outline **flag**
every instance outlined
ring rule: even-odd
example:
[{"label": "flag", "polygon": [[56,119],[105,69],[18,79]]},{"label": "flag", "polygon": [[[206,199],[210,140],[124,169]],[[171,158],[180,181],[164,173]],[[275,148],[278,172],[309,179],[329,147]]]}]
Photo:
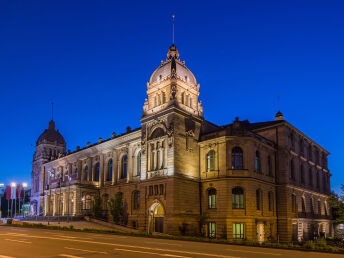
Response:
[{"label": "flag", "polygon": [[7,200],[11,199],[11,187],[10,186],[6,186],[6,198]]},{"label": "flag", "polygon": [[11,185],[11,199],[16,199],[16,187],[12,187]]},{"label": "flag", "polygon": [[21,195],[21,188],[19,184],[18,186],[18,199],[20,199]]}]

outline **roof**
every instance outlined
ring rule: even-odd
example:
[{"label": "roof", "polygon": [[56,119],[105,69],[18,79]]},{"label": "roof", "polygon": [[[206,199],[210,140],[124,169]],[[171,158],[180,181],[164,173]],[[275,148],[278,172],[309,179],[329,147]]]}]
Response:
[{"label": "roof", "polygon": [[52,119],[49,123],[48,129],[45,129],[45,130],[39,137],[36,143],[36,145],[38,145],[42,143],[54,143],[61,144],[65,145],[66,144],[64,139],[62,135],[60,134],[58,130],[55,130],[55,124],[53,120]]}]

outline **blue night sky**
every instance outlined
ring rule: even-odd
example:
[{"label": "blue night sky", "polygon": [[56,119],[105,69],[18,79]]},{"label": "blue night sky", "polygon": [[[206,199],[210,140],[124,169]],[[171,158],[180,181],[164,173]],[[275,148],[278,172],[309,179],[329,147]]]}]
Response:
[{"label": "blue night sky", "polygon": [[171,14],[176,13],[175,41],[182,58],[201,84],[200,93],[206,119],[217,124],[231,123],[236,116],[255,122],[273,120],[278,109],[277,94],[281,95],[281,110],[288,121],[330,152],[329,167],[332,174],[332,186],[337,192],[344,178],[341,162],[344,158],[343,121],[344,47],[344,1],[290,1],[197,1],[69,1],[1,0],[0,5],[0,83],[1,91],[0,112],[1,116],[0,183],[30,181],[32,157],[36,140],[48,125],[51,115],[51,100],[55,103],[54,119],[58,128],[66,140],[68,149],[75,150],[77,145],[84,147],[87,141],[96,142],[98,137],[109,138],[112,132],[123,133],[128,125],[135,128],[140,126],[140,118],[146,93],[146,83],[152,73],[166,57],[167,50],[171,43]]}]

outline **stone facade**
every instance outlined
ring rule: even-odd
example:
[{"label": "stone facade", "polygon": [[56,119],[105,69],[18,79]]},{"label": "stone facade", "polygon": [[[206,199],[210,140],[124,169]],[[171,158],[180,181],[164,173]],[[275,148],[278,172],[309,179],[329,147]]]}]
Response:
[{"label": "stone facade", "polygon": [[94,196],[101,195],[104,217],[111,219],[107,204],[117,193],[121,193],[124,210],[122,223],[148,232],[195,235],[204,234],[210,237],[259,241],[303,241],[320,234],[331,234],[331,223],[327,199],[330,192],[330,175],[326,165],[328,152],[286,121],[279,111],[274,122],[251,123],[237,119],[231,124],[223,126],[212,124],[203,118],[203,108],[199,99],[199,85],[191,72],[180,59],[177,48],[173,45],[169,48],[167,59],[155,70],[147,84],[147,94],[141,119],[141,127],[134,130],[128,128],[126,133],[103,140],[72,152],[66,150],[64,141],[51,120],[48,129],[39,137],[33,162],[32,183],[34,187],[31,214],[50,216],[78,216],[88,214],[92,208]]}]

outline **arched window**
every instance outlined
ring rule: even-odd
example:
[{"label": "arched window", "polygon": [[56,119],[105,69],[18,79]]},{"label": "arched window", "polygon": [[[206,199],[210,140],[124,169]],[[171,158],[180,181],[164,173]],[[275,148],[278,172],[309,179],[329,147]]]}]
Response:
[{"label": "arched window", "polygon": [[216,189],[212,188],[208,190],[208,208],[211,209],[216,208]]},{"label": "arched window", "polygon": [[292,207],[292,212],[297,212],[297,208],[296,197],[293,193],[291,197]]},{"label": "arched window", "polygon": [[258,151],[256,151],[255,156],[255,171],[258,173],[262,172],[261,171],[261,166],[260,155]]},{"label": "arched window", "polygon": [[162,102],[163,104],[166,103],[166,92],[162,92]]},{"label": "arched window", "polygon": [[88,181],[89,177],[88,166],[85,166],[85,168],[84,173],[85,171],[84,176],[84,180],[87,181]]},{"label": "arched window", "polygon": [[301,199],[302,203],[301,201],[302,208],[302,212],[305,213],[306,212],[305,201],[304,197],[302,197]]},{"label": "arched window", "polygon": [[291,159],[290,164],[290,178],[293,180],[295,180],[295,172],[294,161],[295,160]]},{"label": "arched window", "polygon": [[189,95],[186,95],[185,98],[185,105],[188,106],[188,103]]},{"label": "arched window", "polygon": [[256,208],[257,210],[261,210],[261,192],[258,188],[256,191]]},{"label": "arched window", "polygon": [[239,187],[236,187],[232,189],[232,209],[244,209],[244,193],[243,189]]},{"label": "arched window", "polygon": [[140,208],[140,192],[138,191],[134,191],[133,194],[133,209],[136,210]]},{"label": "arched window", "polygon": [[206,168],[207,172],[212,171],[216,170],[215,169],[215,152],[214,150],[210,150],[207,154],[206,157]]},{"label": "arched window", "polygon": [[141,176],[141,151],[139,151],[136,158],[136,174],[137,176]]},{"label": "arched window", "polygon": [[127,178],[127,155],[124,155],[121,160],[121,179],[123,179]]},{"label": "arched window", "polygon": [[94,181],[99,182],[100,170],[100,166],[99,161],[95,166],[95,174]]},{"label": "arched window", "polygon": [[243,152],[241,148],[239,147],[234,147],[232,150],[232,169],[243,169]]},{"label": "arched window", "polygon": [[111,158],[108,162],[108,168],[107,181],[112,181],[112,176],[113,162]]}]

